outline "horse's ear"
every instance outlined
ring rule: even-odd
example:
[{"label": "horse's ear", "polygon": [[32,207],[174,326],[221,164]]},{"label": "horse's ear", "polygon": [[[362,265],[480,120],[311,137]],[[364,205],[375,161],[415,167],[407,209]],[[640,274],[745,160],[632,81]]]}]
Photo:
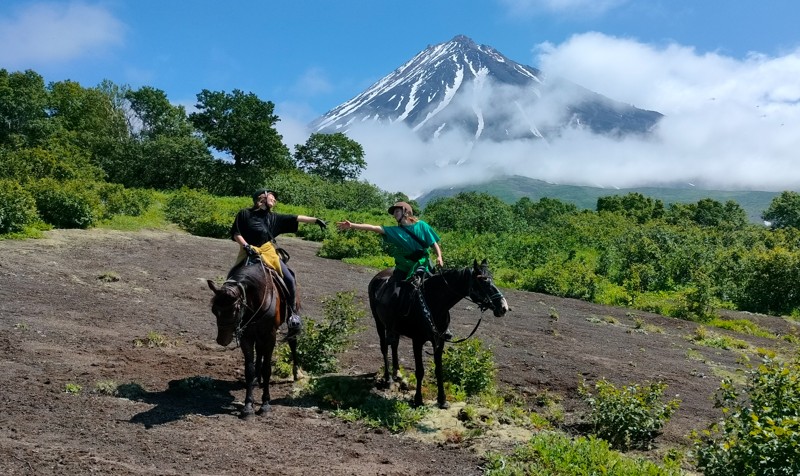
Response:
[{"label": "horse's ear", "polygon": [[208,279],[207,282],[209,288],[216,293],[218,292],[218,290],[215,284],[212,280]]},{"label": "horse's ear", "polygon": [[488,266],[488,259],[486,258],[485,257],[482,261],[481,266]]},{"label": "horse's ear", "polygon": [[473,268],[478,268],[478,263],[476,259],[474,259],[473,262]]}]

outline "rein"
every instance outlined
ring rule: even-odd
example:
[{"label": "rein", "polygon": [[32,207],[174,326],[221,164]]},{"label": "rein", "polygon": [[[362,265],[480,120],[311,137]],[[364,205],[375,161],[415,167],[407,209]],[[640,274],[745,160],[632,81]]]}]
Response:
[{"label": "rein", "polygon": [[[488,309],[493,308],[492,300],[503,295],[499,292],[485,298],[479,302],[473,298],[474,280],[470,272],[469,284],[467,292],[467,295],[462,297],[477,305],[481,311],[481,315],[473,329],[466,337],[449,342],[455,344],[463,342],[467,340],[473,336],[482,322],[483,312]],[[454,287],[450,285],[443,273],[439,273],[448,291],[456,295],[461,295],[461,293],[456,291]],[[420,287],[420,290],[424,284],[424,280]]]},{"label": "rein", "polygon": [[[234,336],[236,340],[237,346],[239,346],[240,338],[249,324],[253,322],[266,303],[266,291],[262,296],[261,302],[256,310],[247,305],[247,299],[245,286],[239,281],[227,279],[222,286],[235,284],[241,293],[234,303],[236,309],[235,314],[235,327]],[[250,317],[245,323],[244,320],[245,309],[253,312]],[[265,266],[262,261],[261,266],[266,279],[266,271]]]}]

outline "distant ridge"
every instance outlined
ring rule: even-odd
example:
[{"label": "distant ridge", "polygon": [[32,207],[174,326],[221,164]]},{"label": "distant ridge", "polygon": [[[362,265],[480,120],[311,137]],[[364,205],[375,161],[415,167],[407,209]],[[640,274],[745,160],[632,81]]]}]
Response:
[{"label": "distant ridge", "polygon": [[723,203],[729,200],[737,202],[746,212],[749,220],[754,223],[762,223],[761,215],[769,206],[771,202],[781,192],[753,191],[727,191],[699,189],[688,185],[684,188],[639,187],[620,189],[554,184],[539,180],[520,176],[507,176],[493,179],[484,183],[432,190],[415,199],[422,208],[432,200],[439,197],[450,197],[462,192],[483,192],[495,196],[505,202],[511,204],[526,196],[535,202],[544,197],[555,199],[574,204],[581,209],[595,210],[597,199],[604,196],[621,195],[637,192],[648,197],[662,200],[666,206],[671,203],[695,203],[704,198],[709,198]]}]

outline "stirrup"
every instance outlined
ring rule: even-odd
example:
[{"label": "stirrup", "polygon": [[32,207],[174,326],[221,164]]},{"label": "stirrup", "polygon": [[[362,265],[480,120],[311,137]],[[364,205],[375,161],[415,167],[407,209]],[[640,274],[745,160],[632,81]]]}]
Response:
[{"label": "stirrup", "polygon": [[301,319],[299,315],[293,312],[289,317],[287,321],[287,326],[290,331],[292,330],[296,331],[300,329],[302,325]]}]

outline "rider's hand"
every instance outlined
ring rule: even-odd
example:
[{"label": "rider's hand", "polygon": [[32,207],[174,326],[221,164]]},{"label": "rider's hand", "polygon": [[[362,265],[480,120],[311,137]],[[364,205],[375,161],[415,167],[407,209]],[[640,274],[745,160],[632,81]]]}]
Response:
[{"label": "rider's hand", "polygon": [[327,227],[327,223],[323,220],[319,218],[317,218],[315,222],[320,228],[323,231],[325,231]]},{"label": "rider's hand", "polygon": [[244,247],[246,252],[248,256],[253,257],[259,254],[257,252],[250,244],[246,244]]}]

